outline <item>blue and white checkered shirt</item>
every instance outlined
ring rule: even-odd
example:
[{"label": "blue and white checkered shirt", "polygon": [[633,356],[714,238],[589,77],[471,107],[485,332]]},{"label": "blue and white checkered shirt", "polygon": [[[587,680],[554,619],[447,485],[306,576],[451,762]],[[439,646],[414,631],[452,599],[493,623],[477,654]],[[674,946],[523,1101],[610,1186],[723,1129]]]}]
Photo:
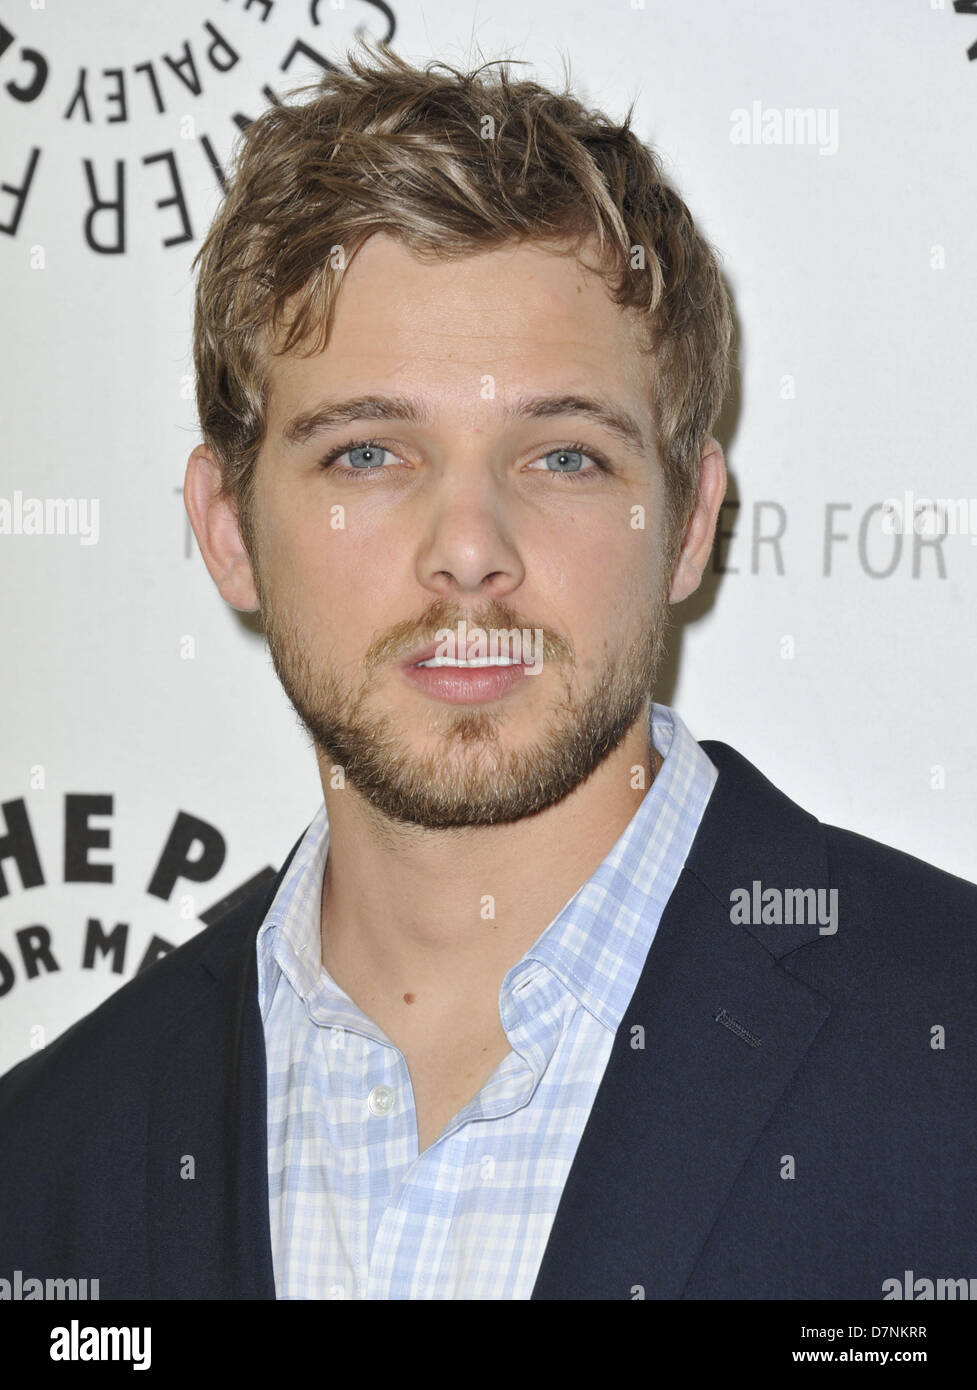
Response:
[{"label": "blue and white checkered shirt", "polygon": [[621,1023],[665,907],[686,859],[718,774],[675,711],[653,704],[650,736],[665,762],[624,832],[595,871],[506,975],[500,991],[500,1019],[512,1048],[477,1095],[419,1156],[411,1082],[404,1056],[336,983],[321,964],[320,899],[328,846],[328,825],[324,803],[296,852],[257,937],[259,999],[266,1045],[269,1208],[276,1293],[279,1299],[504,1300],[530,1298],[566,1180]]}]

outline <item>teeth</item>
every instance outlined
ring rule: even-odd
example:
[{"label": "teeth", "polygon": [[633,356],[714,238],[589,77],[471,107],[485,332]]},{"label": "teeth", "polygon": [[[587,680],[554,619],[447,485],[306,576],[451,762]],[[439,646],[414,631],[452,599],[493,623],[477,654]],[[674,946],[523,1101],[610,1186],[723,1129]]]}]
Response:
[{"label": "teeth", "polygon": [[435,657],[416,664],[421,668],[436,667],[471,668],[481,668],[493,666],[505,666],[522,664],[519,660],[507,658],[480,658],[459,660],[442,657]]}]

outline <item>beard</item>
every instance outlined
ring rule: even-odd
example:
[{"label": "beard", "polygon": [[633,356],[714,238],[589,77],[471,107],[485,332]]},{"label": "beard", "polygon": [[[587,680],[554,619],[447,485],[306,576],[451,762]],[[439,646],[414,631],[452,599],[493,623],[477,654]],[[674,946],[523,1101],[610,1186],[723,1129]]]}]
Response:
[{"label": "beard", "polygon": [[[589,689],[581,691],[574,679],[573,649],[565,639],[543,628],[543,669],[558,673],[562,689],[543,715],[540,729],[530,741],[515,746],[506,738],[507,710],[503,700],[492,707],[433,702],[430,711],[369,707],[369,701],[385,672],[394,673],[396,661],[464,618],[470,629],[534,629],[496,601],[470,615],[446,599],[437,599],[419,620],[404,622],[371,644],[363,660],[364,677],[354,688],[335,670],[317,669],[310,659],[316,643],[291,612],[277,610],[253,566],[270,655],[281,685],[324,762],[342,767],[345,781],[384,819],[430,830],[475,828],[516,822],[556,804],[580,785],[620,744],[646,710],[663,656],[668,623],[667,579],[655,595],[650,626],[605,656]],[[421,753],[411,747],[412,730],[421,727],[434,736],[437,748]]]}]

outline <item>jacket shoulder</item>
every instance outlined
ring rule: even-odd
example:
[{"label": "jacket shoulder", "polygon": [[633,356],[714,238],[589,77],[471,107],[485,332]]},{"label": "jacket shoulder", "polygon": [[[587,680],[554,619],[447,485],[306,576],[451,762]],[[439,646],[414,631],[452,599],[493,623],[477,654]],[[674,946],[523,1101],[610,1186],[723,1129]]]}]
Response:
[{"label": "jacket shoulder", "polygon": [[[961,960],[961,951],[969,956],[977,945],[977,884],[864,834],[822,821],[790,798],[741,754],[726,744],[710,741],[701,745],[720,773],[689,862],[722,901],[728,902],[731,889],[749,888],[754,878],[775,886],[836,892],[839,924],[835,946],[854,945],[897,954],[918,966],[919,941],[926,941],[928,959]],[[802,934],[790,944],[806,942]]]},{"label": "jacket shoulder", "polygon": [[9,1118],[11,1107],[31,1098],[41,1104],[52,1104],[59,1095],[69,1100],[97,1089],[101,1095],[120,1082],[136,1082],[148,1069],[155,1039],[177,1025],[202,983],[251,948],[282,873],[270,885],[267,879],[208,926],[119,987],[109,998],[72,1025],[43,1049],[17,1063],[0,1077],[0,1117]]},{"label": "jacket shoulder", "polygon": [[947,997],[977,997],[977,885],[912,855],[853,831],[831,825],[823,825],[832,883],[837,885],[840,923],[839,938],[844,931],[853,957],[860,955],[877,976],[890,977],[897,969],[917,984],[942,980]]},{"label": "jacket shoulder", "polygon": [[928,861],[852,830],[830,824],[822,823],[834,871],[853,885],[877,883],[882,877],[893,894],[918,893],[938,895],[941,900],[952,901],[963,911],[977,911],[977,883],[942,869]]}]

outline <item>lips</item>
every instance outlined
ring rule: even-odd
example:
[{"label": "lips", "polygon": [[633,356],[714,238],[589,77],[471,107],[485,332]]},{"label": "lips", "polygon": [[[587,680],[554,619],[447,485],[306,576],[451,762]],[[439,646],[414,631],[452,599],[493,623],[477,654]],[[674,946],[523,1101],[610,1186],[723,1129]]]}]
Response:
[{"label": "lips", "polygon": [[521,664],[493,664],[473,667],[406,665],[401,667],[402,679],[425,697],[443,704],[463,706],[480,704],[502,700],[519,687],[528,683],[528,668]]}]

